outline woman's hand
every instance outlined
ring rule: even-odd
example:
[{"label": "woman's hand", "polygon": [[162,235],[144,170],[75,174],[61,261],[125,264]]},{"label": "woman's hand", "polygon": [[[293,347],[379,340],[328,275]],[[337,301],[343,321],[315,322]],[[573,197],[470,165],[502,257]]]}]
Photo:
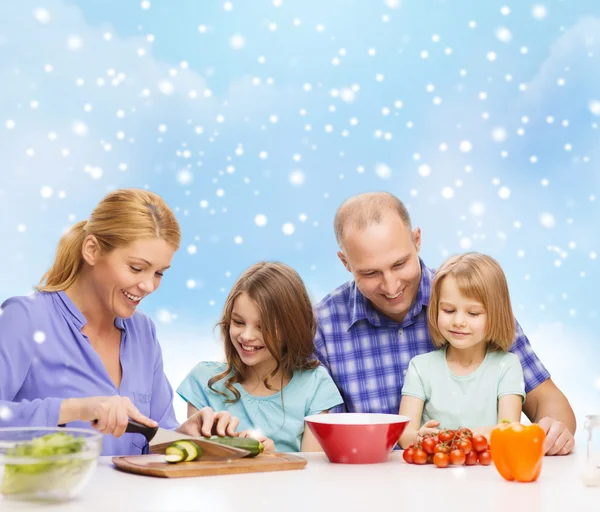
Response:
[{"label": "woman's hand", "polygon": [[226,411],[215,412],[211,407],[204,407],[190,417],[176,429],[179,432],[195,437],[204,436],[208,437],[212,435],[225,436],[225,435],[236,436],[235,430],[239,423],[239,419]]},{"label": "woman's hand", "polygon": [[256,440],[263,444],[264,448],[264,452],[275,452],[275,448],[274,441],[261,434],[258,432],[251,430],[246,430],[238,433],[237,436],[245,438],[251,438]]},{"label": "woman's hand", "polygon": [[58,424],[62,424],[78,420],[91,422],[93,428],[104,434],[110,434],[117,438],[124,434],[130,418],[150,427],[156,427],[157,423],[139,412],[128,397],[116,396],[107,396],[66,399],[62,401]]}]

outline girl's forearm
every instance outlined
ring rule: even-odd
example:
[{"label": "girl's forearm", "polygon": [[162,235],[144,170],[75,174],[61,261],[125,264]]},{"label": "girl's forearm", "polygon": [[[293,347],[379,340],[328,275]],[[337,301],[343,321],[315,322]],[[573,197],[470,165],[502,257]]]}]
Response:
[{"label": "girl's forearm", "polygon": [[399,442],[399,444],[402,449],[406,449],[412,444],[416,443],[417,438],[418,430],[407,426],[401,436]]},{"label": "girl's forearm", "polygon": [[487,439],[488,443],[490,442],[490,438],[491,432],[496,426],[497,425],[491,425],[493,426],[481,427],[475,428],[473,431],[473,435],[474,437],[479,436],[483,436]]}]

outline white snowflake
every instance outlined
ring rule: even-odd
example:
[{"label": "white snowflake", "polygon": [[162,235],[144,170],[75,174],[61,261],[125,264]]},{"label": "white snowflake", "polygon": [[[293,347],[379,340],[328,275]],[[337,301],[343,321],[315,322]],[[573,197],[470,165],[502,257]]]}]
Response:
[{"label": "white snowflake", "polygon": [[230,39],[230,46],[234,49],[238,50],[243,48],[245,45],[245,39],[243,35],[239,34],[234,34]]},{"label": "white snowflake", "polygon": [[375,172],[377,176],[383,179],[389,179],[391,176],[391,170],[389,166],[387,164],[383,163],[377,163],[375,167]]},{"label": "white snowflake", "polygon": [[421,164],[418,169],[418,172],[420,176],[425,177],[429,176],[431,173],[431,168],[429,165],[425,164]]},{"label": "white snowflake", "polygon": [[448,187],[444,187],[441,192],[442,197],[446,199],[450,199],[454,197],[455,193],[454,194],[454,190],[452,187],[446,186]]},{"label": "white snowflake", "polygon": [[[471,151],[473,146],[471,142],[467,140],[465,140],[460,142],[459,147],[460,151],[464,153],[467,153]],[[440,145],[440,149],[442,149],[441,147]]]},{"label": "white snowflake", "polygon": [[540,213],[539,218],[540,224],[544,227],[548,229],[555,227],[556,223],[556,221],[554,215],[548,212],[544,212]]},{"label": "white snowflake", "polygon": [[511,194],[511,189],[505,186],[502,186],[498,191],[498,195],[500,198],[505,200],[510,198]]},{"label": "white snowflake", "polygon": [[305,180],[305,176],[303,172],[300,170],[295,170],[290,173],[289,178],[290,183],[295,186],[299,186],[303,185]]},{"label": "white snowflake", "polygon": [[183,185],[188,185],[192,182],[194,177],[193,176],[192,172],[186,169],[182,170],[180,170],[177,174],[177,178],[176,178],[179,183]]},{"label": "white snowflake", "polygon": [[45,24],[49,23],[51,20],[51,16],[49,12],[49,11],[44,8],[38,8],[34,9],[33,14],[34,18],[40,23]]},{"label": "white snowflake", "polygon": [[480,216],[484,214],[485,212],[485,205],[481,202],[476,202],[472,203],[469,209],[470,213],[475,216]]},{"label": "white snowflake", "polygon": [[502,26],[503,27],[499,27],[495,30],[495,34],[497,38],[497,39],[504,43],[509,43],[512,39],[512,35],[511,31],[507,28]]},{"label": "white snowflake", "polygon": [[74,134],[78,136],[83,137],[87,135],[89,130],[88,129],[87,125],[81,121],[75,121],[72,125],[72,130]]},{"label": "white snowflake", "polygon": [[282,229],[283,233],[288,236],[293,234],[295,230],[295,228],[293,224],[288,222],[283,224]]},{"label": "white snowflake", "polygon": [[265,227],[268,221],[266,215],[262,214],[257,214],[254,219],[256,226],[261,227]]},{"label": "white snowflake", "polygon": [[542,4],[535,4],[532,8],[532,15],[535,19],[540,20],[544,19],[547,15],[547,8]]}]

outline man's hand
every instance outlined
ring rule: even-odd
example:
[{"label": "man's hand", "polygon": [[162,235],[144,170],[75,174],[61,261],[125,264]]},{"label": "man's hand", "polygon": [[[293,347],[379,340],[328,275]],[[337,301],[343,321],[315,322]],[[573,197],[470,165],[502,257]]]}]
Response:
[{"label": "man's hand", "polygon": [[232,436],[238,435],[234,432],[239,423],[239,419],[233,416],[228,412],[224,411],[218,412],[213,411],[210,407],[204,407],[190,417],[175,430],[179,432],[196,437],[203,436],[208,437],[212,435],[225,436],[227,435]]},{"label": "man's hand", "polygon": [[538,423],[544,430],[546,434],[544,445],[544,453],[547,455],[566,455],[572,452],[575,443],[573,433],[561,422],[549,417],[543,417]]}]

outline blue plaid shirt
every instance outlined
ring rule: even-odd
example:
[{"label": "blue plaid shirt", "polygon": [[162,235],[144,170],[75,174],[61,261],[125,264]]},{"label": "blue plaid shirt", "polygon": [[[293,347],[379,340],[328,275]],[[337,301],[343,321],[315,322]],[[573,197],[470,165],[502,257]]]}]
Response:
[{"label": "blue plaid shirt", "polygon": [[[427,324],[427,311],[434,272],[421,261],[422,275],[416,300],[401,323],[397,322],[377,311],[359,290],[354,281],[347,282],[322,299],[316,306],[318,328],[315,340],[316,356],[329,371],[343,397],[345,406],[337,406],[332,412],[398,413],[404,379],[411,358],[436,349],[430,337]],[[526,392],[530,391],[551,376],[534,352],[527,338],[517,322],[515,340],[510,350],[518,356],[523,368]]]}]

